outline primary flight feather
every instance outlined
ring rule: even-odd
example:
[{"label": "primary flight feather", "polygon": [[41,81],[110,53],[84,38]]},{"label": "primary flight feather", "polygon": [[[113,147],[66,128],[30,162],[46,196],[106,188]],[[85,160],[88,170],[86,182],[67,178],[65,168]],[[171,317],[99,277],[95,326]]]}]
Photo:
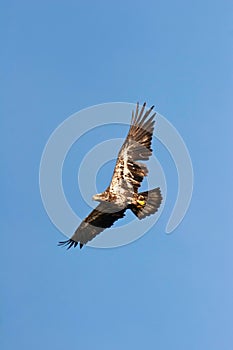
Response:
[{"label": "primary flight feather", "polygon": [[131,125],[126,139],[119,152],[111,181],[107,189],[102,193],[94,195],[92,199],[101,202],[83,221],[70,239],[59,243],[59,245],[65,245],[68,249],[79,244],[81,249],[84,244],[90,241],[104,230],[110,227],[119,219],[123,218],[127,209],[131,209],[134,214],[140,219],[155,213],[160,206],[162,199],[160,188],[156,188],[145,192],[137,193],[143,179],[148,173],[146,165],[140,162],[148,160],[152,153],[151,144],[155,121],[155,117],[156,113],[151,114],[154,106],[145,111],[146,107],[145,102],[140,110],[137,102],[135,113],[132,111]]}]

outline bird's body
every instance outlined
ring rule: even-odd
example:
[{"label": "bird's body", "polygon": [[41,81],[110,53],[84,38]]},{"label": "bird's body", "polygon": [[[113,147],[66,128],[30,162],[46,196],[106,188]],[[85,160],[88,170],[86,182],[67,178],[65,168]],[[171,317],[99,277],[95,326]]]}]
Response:
[{"label": "bird's body", "polygon": [[155,113],[150,117],[153,106],[144,113],[146,104],[144,104],[139,112],[139,105],[137,102],[135,114],[132,112],[131,126],[125,141],[120,150],[110,184],[106,190],[102,193],[94,195],[92,199],[101,202],[84,220],[70,239],[64,242],[59,242],[59,245],[75,246],[79,243],[81,247],[105,229],[112,226],[118,219],[123,218],[127,209],[131,209],[134,214],[140,219],[155,213],[158,209],[161,203],[162,199],[161,193],[159,188],[139,193],[138,190],[144,177],[148,175],[148,170],[145,164],[138,161],[147,161],[152,154],[151,143],[155,120],[154,121]]}]

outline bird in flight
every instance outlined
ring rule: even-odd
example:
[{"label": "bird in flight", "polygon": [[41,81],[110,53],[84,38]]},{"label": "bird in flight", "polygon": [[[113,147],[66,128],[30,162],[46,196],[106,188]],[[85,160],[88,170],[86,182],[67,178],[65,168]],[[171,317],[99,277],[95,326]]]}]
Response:
[{"label": "bird in flight", "polygon": [[135,112],[132,111],[131,125],[127,136],[118,154],[117,160],[110,184],[104,192],[93,196],[93,200],[100,202],[100,204],[84,219],[71,238],[65,241],[57,243],[60,246],[67,246],[68,249],[79,244],[80,248],[88,242],[95,238],[100,233],[113,225],[115,221],[124,217],[126,210],[130,209],[137,217],[140,220],[156,212],[160,206],[162,201],[162,195],[159,187],[154,189],[143,192],[138,192],[144,177],[149,173],[146,165],[137,161],[147,161],[152,154],[151,144],[155,121],[156,112],[151,115],[154,106],[147,110],[145,102],[140,110],[139,103],[137,103]]}]

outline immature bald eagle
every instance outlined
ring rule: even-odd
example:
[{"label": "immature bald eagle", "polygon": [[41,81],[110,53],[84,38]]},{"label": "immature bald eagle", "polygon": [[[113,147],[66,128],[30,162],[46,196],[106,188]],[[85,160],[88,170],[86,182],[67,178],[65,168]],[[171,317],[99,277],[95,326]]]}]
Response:
[{"label": "immature bald eagle", "polygon": [[112,178],[110,185],[103,193],[94,195],[93,200],[101,202],[83,221],[70,239],[60,243],[57,245],[67,245],[69,250],[72,246],[76,247],[80,243],[80,248],[89,241],[104,230],[112,226],[118,219],[123,218],[127,209],[131,209],[132,211],[140,220],[156,212],[161,204],[162,198],[160,188],[156,188],[149,191],[138,193],[138,190],[144,177],[148,174],[148,168],[137,160],[145,161],[148,160],[152,153],[151,144],[154,127],[156,113],[150,116],[153,106],[145,112],[146,103],[145,102],[139,112],[139,105],[137,102],[135,114],[132,110],[131,126],[125,141],[119,152]]}]

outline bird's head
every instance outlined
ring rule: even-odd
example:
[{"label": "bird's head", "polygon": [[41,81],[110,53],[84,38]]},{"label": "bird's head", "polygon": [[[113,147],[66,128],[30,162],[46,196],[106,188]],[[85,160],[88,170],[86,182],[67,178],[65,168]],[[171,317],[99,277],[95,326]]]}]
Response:
[{"label": "bird's head", "polygon": [[95,201],[102,202],[107,200],[105,193],[99,193],[101,194],[97,194],[92,197],[93,200]]}]

